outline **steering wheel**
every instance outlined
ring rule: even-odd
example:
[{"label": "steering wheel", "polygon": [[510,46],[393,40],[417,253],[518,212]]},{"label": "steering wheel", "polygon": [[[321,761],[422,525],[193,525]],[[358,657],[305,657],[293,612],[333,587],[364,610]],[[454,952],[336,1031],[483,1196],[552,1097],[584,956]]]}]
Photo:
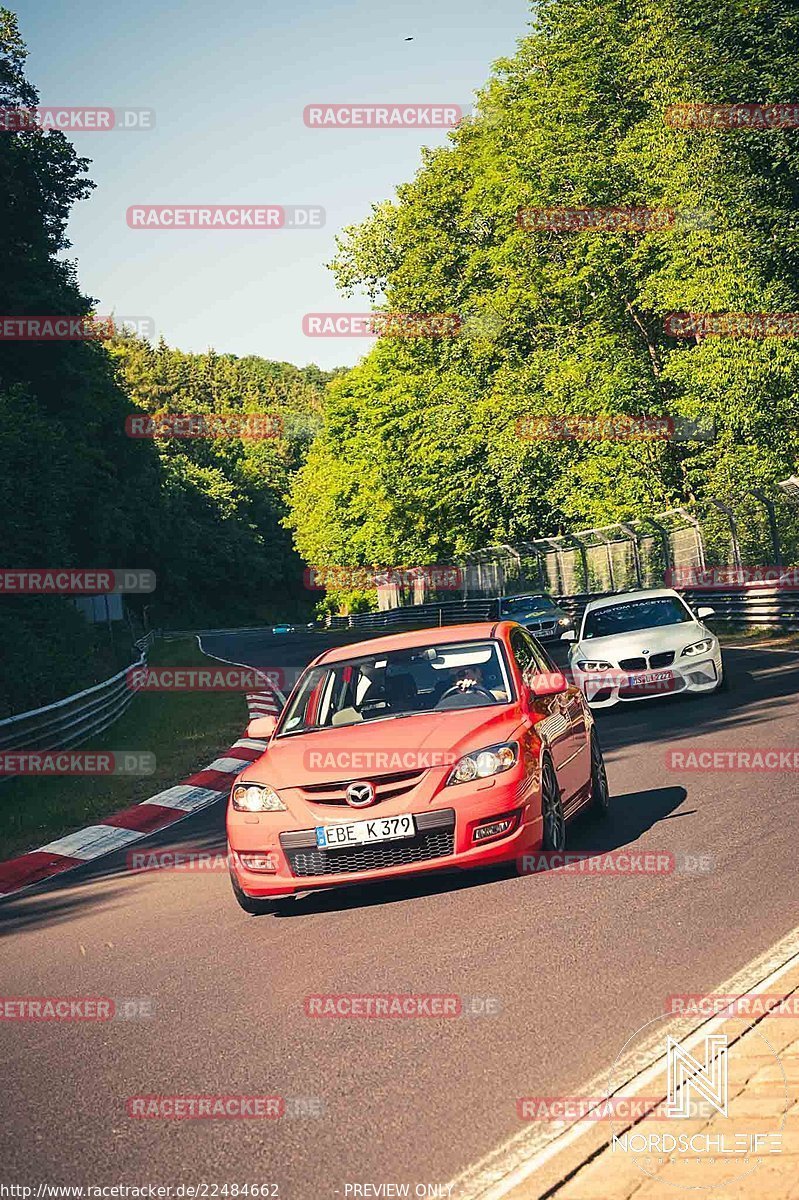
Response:
[{"label": "steering wheel", "polygon": [[462,689],[456,685],[452,686],[445,691],[439,699],[438,703],[455,694],[462,695],[473,695],[477,693],[481,693],[493,702],[494,697],[488,689],[480,685],[476,684],[468,689]]}]

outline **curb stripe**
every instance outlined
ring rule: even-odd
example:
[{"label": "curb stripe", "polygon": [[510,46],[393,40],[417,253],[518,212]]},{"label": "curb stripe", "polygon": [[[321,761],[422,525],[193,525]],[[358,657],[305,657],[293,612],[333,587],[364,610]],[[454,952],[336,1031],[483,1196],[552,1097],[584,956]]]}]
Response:
[{"label": "curb stripe", "polygon": [[82,861],[89,861],[101,855],[121,848],[133,841],[137,840],[144,835],[129,829],[107,825],[90,826],[41,847],[41,852],[58,854],[65,857],[76,858]]},{"label": "curb stripe", "polygon": [[[179,785],[167,789],[146,800],[103,818],[102,822],[91,825],[25,854],[0,863],[0,898],[7,898],[53,877],[120,849],[180,821],[210,805],[224,800],[235,776],[261,756],[266,748],[266,740],[245,736],[239,739],[222,755]],[[280,697],[270,691],[246,694],[250,716],[279,715],[281,708]]]}]

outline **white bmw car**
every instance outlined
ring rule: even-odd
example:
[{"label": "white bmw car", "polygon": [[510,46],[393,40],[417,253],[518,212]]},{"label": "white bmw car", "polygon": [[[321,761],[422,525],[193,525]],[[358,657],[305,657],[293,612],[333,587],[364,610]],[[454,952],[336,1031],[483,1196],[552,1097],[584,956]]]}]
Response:
[{"label": "white bmw car", "polygon": [[649,699],[666,694],[715,692],[723,686],[723,669],[720,645],[717,636],[701,621],[715,612],[711,607],[700,607],[695,613],[678,593],[671,589],[652,589],[619,594],[589,602],[585,610],[579,632],[567,631],[561,639],[575,642],[569,652],[569,662],[575,680],[592,708],[611,707],[619,702]]}]

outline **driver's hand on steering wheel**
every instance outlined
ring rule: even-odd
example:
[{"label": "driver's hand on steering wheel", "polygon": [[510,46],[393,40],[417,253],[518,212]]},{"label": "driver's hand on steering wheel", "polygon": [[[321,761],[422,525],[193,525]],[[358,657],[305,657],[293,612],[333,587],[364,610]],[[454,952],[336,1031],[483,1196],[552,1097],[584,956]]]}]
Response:
[{"label": "driver's hand on steering wheel", "polygon": [[477,681],[473,678],[464,678],[456,681],[455,685],[460,691],[465,692],[470,690],[475,687]]}]

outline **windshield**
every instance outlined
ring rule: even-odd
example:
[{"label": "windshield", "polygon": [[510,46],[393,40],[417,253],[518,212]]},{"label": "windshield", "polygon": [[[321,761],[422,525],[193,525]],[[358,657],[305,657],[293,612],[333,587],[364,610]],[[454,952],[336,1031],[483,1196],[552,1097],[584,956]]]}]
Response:
[{"label": "windshield", "polygon": [[556,606],[548,596],[538,595],[533,596],[515,597],[506,599],[503,606],[506,612],[547,611],[557,612]]},{"label": "windshield", "polygon": [[288,709],[278,736],[420,713],[508,703],[513,697],[512,686],[497,642],[441,643],[423,647],[390,651],[317,666],[307,673]]},{"label": "windshield", "polygon": [[693,621],[692,615],[677,597],[661,597],[649,599],[641,599],[603,607],[586,613],[582,636],[584,640]]}]

